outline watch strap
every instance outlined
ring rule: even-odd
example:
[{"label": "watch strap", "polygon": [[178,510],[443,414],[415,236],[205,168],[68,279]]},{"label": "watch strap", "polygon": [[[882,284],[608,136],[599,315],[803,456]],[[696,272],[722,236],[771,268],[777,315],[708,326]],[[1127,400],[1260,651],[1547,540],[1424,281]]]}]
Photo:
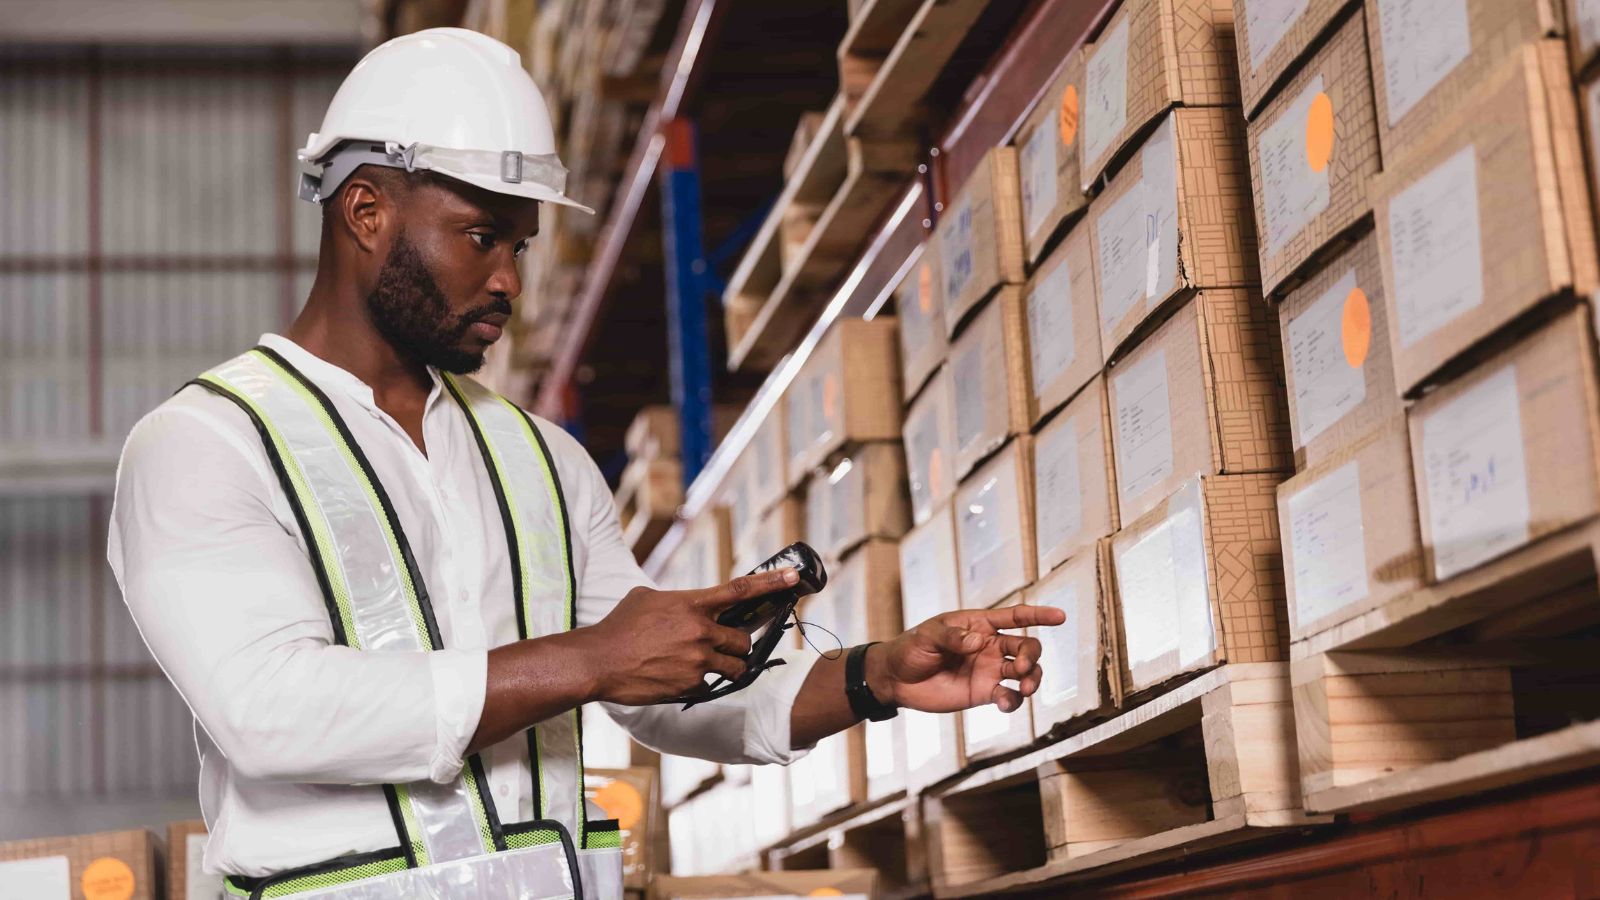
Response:
[{"label": "watch strap", "polygon": [[846,695],[852,711],[857,717],[872,721],[882,721],[896,717],[900,708],[896,705],[879,702],[865,680],[865,659],[867,651],[875,642],[855,646],[848,651],[845,669],[845,685]]}]

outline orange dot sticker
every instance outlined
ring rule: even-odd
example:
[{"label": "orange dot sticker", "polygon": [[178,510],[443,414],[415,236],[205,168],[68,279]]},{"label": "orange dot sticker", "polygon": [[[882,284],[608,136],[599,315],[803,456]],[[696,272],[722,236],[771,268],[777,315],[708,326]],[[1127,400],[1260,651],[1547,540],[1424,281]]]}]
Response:
[{"label": "orange dot sticker", "polygon": [[824,381],[823,390],[823,411],[826,419],[831,420],[835,418],[837,414],[839,395],[839,383],[837,374],[829,374]]},{"label": "orange dot sticker", "polygon": [[1078,92],[1075,85],[1069,84],[1064,92],[1059,110],[1058,119],[1061,140],[1063,145],[1071,145],[1075,141],[1079,118],[1079,101]]},{"label": "orange dot sticker", "polygon": [[840,897],[844,896],[843,892],[837,888],[827,887],[813,889],[807,896],[812,897]]},{"label": "orange dot sticker", "polygon": [[1363,291],[1358,287],[1354,287],[1346,297],[1343,308],[1341,333],[1343,349],[1347,363],[1353,368],[1360,368],[1363,364],[1370,348],[1371,332],[1371,317],[1368,299]]},{"label": "orange dot sticker", "polygon": [[930,493],[936,496],[941,495],[944,491],[944,479],[942,455],[941,448],[932,448],[929,456],[927,480]]},{"label": "orange dot sticker", "polygon": [[135,890],[135,877],[130,867],[122,860],[112,857],[101,857],[92,861],[85,867],[81,879],[82,892],[85,900],[130,900]]},{"label": "orange dot sticker", "polygon": [[1332,103],[1326,92],[1319,92],[1313,99],[1308,111],[1305,127],[1305,140],[1307,163],[1313,172],[1319,173],[1325,170],[1331,158],[1334,140],[1334,119]]},{"label": "orange dot sticker", "polygon": [[921,312],[924,316],[932,316],[932,284],[933,278],[931,266],[925,264],[920,267],[918,279],[918,305]]},{"label": "orange dot sticker", "polygon": [[596,790],[593,796],[594,802],[602,808],[608,817],[616,819],[621,830],[631,830],[636,826],[644,811],[644,802],[638,790],[632,785],[619,780],[613,780]]}]

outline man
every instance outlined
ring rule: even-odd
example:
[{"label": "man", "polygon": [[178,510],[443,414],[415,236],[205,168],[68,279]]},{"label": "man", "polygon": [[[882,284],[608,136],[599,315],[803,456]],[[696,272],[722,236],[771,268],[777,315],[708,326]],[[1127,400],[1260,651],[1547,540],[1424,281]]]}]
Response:
[{"label": "man", "polygon": [[622,543],[610,491],[575,440],[461,376],[479,367],[521,292],[515,259],[537,232],[540,202],[568,204],[544,104],[512,50],[477,33],[436,28],[377,47],[347,79],[301,157],[322,169],[303,189],[324,211],[318,273],[303,311],[285,333],[203,375],[141,421],[128,438],[119,472],[108,557],[143,638],[196,715],[203,811],[211,831],[203,865],[251,896],[408,897],[620,897],[616,824],[593,817],[582,799],[580,707],[597,701],[639,740],[662,751],[730,762],[786,764],[821,738],[898,706],[948,712],[990,702],[1012,711],[1040,684],[1039,642],[997,630],[1061,622],[1061,611],[1028,607],[949,614],[837,659],[793,658],[744,690],[688,709],[661,703],[700,686],[708,674],[739,676],[750,637],[713,621],[731,603],[793,584],[794,570],[767,572],[701,591],[655,591]]}]

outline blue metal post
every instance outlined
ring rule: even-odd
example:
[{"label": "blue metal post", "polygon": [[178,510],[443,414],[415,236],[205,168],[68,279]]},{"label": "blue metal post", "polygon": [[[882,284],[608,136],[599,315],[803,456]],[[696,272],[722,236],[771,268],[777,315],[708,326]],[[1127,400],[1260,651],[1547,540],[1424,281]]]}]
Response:
[{"label": "blue metal post", "polygon": [[678,118],[665,122],[666,145],[660,185],[664,240],[668,318],[669,359],[672,399],[680,414],[683,473],[686,485],[692,482],[711,455],[713,444],[711,366],[707,327],[706,300],[708,267],[703,252],[700,185],[696,128],[689,120]]}]

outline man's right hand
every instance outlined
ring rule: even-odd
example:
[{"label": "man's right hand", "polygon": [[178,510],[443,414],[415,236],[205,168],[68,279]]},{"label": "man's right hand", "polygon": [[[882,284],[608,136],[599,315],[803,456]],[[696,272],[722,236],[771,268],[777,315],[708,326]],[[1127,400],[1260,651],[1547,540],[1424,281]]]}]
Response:
[{"label": "man's right hand", "polygon": [[740,577],[717,587],[688,591],[661,591],[639,586],[628,593],[602,621],[585,630],[596,669],[596,700],[638,707],[673,699],[701,687],[707,674],[714,673],[733,680],[745,671],[743,657],[751,651],[751,638],[745,631],[716,624],[716,617],[735,603],[794,586],[799,576],[789,568]]}]

